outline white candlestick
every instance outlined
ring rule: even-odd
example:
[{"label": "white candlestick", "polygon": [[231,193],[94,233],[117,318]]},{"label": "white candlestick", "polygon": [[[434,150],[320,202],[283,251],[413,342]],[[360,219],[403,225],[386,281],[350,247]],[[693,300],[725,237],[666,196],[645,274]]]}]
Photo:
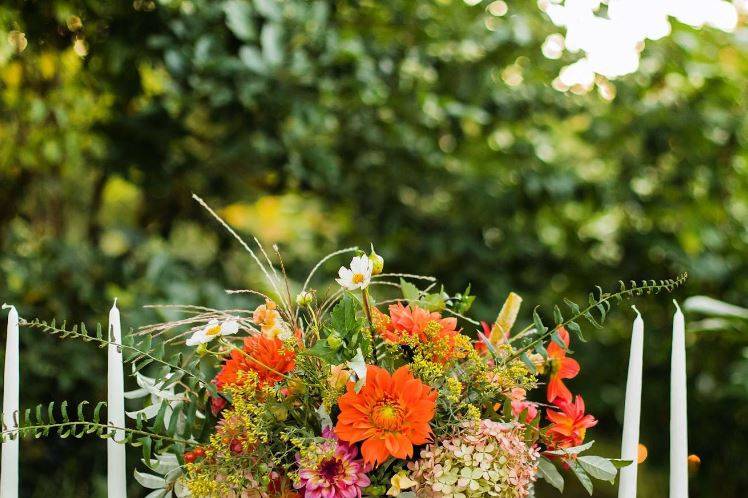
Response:
[{"label": "white candlestick", "polygon": [[676,308],[676,312],[673,319],[672,354],[671,358],[670,441],[670,498],[688,498],[688,471],[687,412],[686,362],[685,345],[685,320],[678,304],[674,301]]},{"label": "white candlestick", "polygon": [[[19,339],[18,316],[16,309],[12,306],[3,305],[3,308],[11,308],[8,317],[4,369],[4,383],[2,412],[3,422],[6,430],[16,426],[19,407]],[[14,440],[7,439],[3,442],[0,472],[0,498],[18,498],[18,468],[19,440],[17,436]]]},{"label": "white candlestick", "polygon": [[[123,364],[121,346],[121,336],[120,315],[115,302],[109,313],[109,340],[115,343],[108,346],[108,399],[107,410],[109,424],[118,427],[125,427],[124,401]],[[111,437],[107,441],[107,486],[109,498],[126,498],[126,460],[125,445],[117,442]],[[124,430],[114,430],[114,439],[121,441],[124,437]]]},{"label": "white candlestick", "polygon": [[618,498],[636,498],[637,492],[638,447],[639,441],[641,396],[644,323],[641,316],[636,308],[632,306],[637,315],[633,324],[625,399],[623,433],[622,438],[621,459],[634,462],[620,470]]}]

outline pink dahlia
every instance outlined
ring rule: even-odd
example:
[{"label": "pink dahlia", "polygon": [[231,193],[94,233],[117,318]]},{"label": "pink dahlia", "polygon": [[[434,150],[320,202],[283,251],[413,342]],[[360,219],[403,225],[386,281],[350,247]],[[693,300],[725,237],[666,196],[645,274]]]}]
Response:
[{"label": "pink dahlia", "polygon": [[358,451],[356,447],[339,440],[329,427],[322,431],[325,441],[303,457],[297,456],[299,467],[299,480],[294,487],[302,491],[304,498],[362,498],[361,490],[370,485],[370,480],[366,474],[369,469],[358,456]]}]

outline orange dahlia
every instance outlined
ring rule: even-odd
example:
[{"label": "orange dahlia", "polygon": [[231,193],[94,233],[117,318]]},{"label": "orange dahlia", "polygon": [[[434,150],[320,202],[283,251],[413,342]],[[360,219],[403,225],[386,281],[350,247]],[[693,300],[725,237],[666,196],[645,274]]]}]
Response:
[{"label": "orange dahlia", "polygon": [[464,347],[467,343],[458,339],[462,335],[456,330],[457,324],[456,318],[444,318],[437,312],[430,312],[415,305],[404,306],[402,302],[389,306],[389,316],[379,311],[374,312],[372,318],[375,328],[381,337],[390,343],[410,346],[420,350],[424,356],[438,363],[445,363],[453,359],[463,357],[466,352]]},{"label": "orange dahlia", "polygon": [[418,338],[422,340],[426,340],[425,331],[432,321],[440,325],[442,335],[454,334],[456,331],[457,322],[456,318],[442,318],[438,312],[430,312],[416,305],[405,306],[399,302],[389,306],[389,320],[383,320],[383,326],[378,327],[378,330],[384,339],[392,342],[399,343],[405,335]]},{"label": "orange dahlia", "polygon": [[571,401],[572,395],[568,388],[564,385],[563,380],[575,378],[580,370],[580,365],[576,360],[567,357],[567,350],[570,343],[569,332],[563,327],[559,327],[557,331],[559,337],[567,348],[563,348],[555,342],[551,342],[547,349],[549,366],[551,373],[547,389],[547,400],[552,403],[559,399],[563,401]]},{"label": "orange dahlia", "polygon": [[379,466],[391,456],[400,459],[410,458],[413,454],[414,445],[427,444],[431,436],[430,421],[434,418],[437,392],[413,376],[406,365],[401,367],[392,375],[381,367],[371,365],[367,367],[366,385],[356,394],[353,381],[347,384],[347,392],[339,398],[340,414],[334,431],[341,440],[351,443],[362,441],[361,451],[365,462]]},{"label": "orange dahlia", "polygon": [[572,447],[580,445],[584,441],[586,430],[587,429],[596,425],[598,421],[590,414],[586,414],[584,401],[581,396],[577,395],[573,402],[569,401],[560,401],[558,404],[558,410],[547,409],[546,414],[547,418],[552,422],[547,431],[547,435],[552,439],[551,447],[560,448]]},{"label": "orange dahlia", "polygon": [[269,338],[259,335],[245,338],[243,348],[233,350],[215,380],[219,389],[226,385],[242,384],[239,372],[253,371],[258,374],[260,386],[273,385],[280,381],[284,375],[295,368],[295,352],[289,348],[278,338]]}]

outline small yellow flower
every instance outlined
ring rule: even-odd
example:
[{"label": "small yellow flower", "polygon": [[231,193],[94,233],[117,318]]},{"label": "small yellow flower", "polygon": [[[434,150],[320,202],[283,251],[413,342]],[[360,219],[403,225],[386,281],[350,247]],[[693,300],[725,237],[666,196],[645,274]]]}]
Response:
[{"label": "small yellow flower", "polygon": [[406,490],[416,485],[417,483],[408,477],[406,470],[402,470],[391,478],[391,486],[387,493],[388,496],[397,496],[404,490]]}]

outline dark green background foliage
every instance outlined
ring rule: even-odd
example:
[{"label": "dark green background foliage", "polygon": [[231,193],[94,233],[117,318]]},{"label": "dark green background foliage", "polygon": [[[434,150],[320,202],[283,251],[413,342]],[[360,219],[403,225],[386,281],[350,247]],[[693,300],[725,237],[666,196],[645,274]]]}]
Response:
[{"label": "dark green background foliage", "polygon": [[[229,299],[222,289],[263,286],[259,273],[239,247],[189,198],[192,191],[208,199],[242,234],[256,233],[264,243],[279,242],[292,278],[299,280],[321,254],[345,245],[374,243],[390,270],[435,274],[454,293],[470,282],[478,296],[474,314],[490,321],[510,289],[525,296],[524,320],[536,303],[548,307],[566,296],[580,301],[595,283],[610,289],[618,279],[666,278],[688,270],[691,279],[674,297],[705,294],[746,306],[748,285],[748,130],[745,77],[748,72],[747,30],[730,34],[675,25],[672,36],[646,46],[640,71],[615,82],[617,98],[558,93],[549,84],[568,60],[545,60],[539,46],[555,28],[533,2],[512,2],[506,16],[494,19],[484,8],[457,1],[177,0],[121,2],[6,1],[0,12],[0,299],[17,305],[22,316],[94,322],[105,318],[112,299],[118,295],[126,324],[133,327],[164,318],[140,306],[149,303],[192,303],[211,306],[248,305],[244,299]],[[690,451],[701,456],[702,466],[691,482],[693,497],[742,497],[748,483],[740,465],[748,456],[748,344],[745,324],[722,331],[688,335]],[[104,400],[104,353],[89,344],[62,341],[26,330],[22,337],[22,405],[52,400]],[[584,371],[571,385],[601,422],[590,434],[613,457],[619,441],[631,312],[625,305],[589,343],[573,345]],[[665,496],[667,483],[670,296],[657,296],[638,303],[647,323],[642,438],[651,455],[639,472],[642,497]],[[104,496],[105,446],[101,441],[24,441],[21,451],[23,496]],[[12,29],[24,32],[29,46],[18,55],[5,40]],[[615,496],[615,488],[603,485],[598,496]],[[541,487],[539,496],[555,496],[555,491]]]}]

